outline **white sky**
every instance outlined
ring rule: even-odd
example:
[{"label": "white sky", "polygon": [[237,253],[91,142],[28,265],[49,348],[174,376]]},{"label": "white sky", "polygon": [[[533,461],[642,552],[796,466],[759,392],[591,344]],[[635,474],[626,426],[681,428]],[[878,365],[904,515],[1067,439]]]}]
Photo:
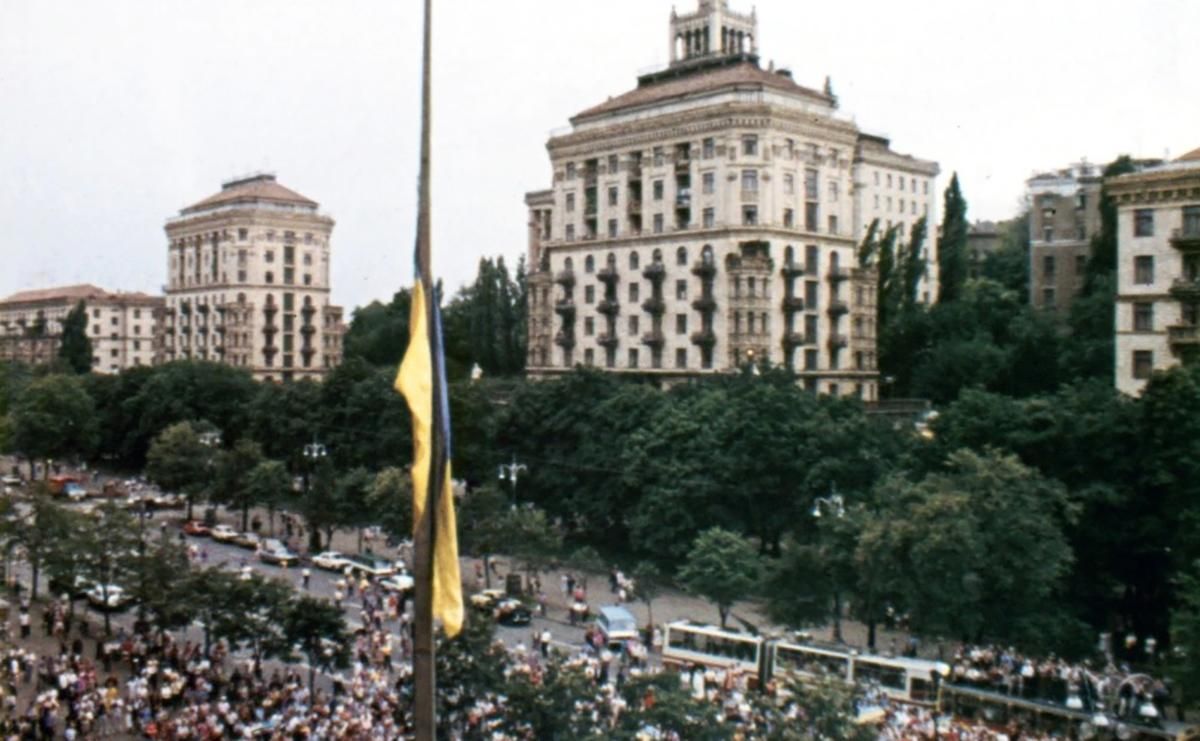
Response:
[{"label": "white sky", "polygon": [[[354,308],[410,283],[418,133],[420,0],[0,0],[0,296],[28,287],[90,281],[111,289],[158,291],[166,278],[164,219],[219,189],[220,181],[258,169],[274,171],[282,183],[318,201],[338,222],[334,235],[334,301]],[[819,88],[830,73],[843,110],[869,131],[889,135],[896,150],[939,161],[945,174],[958,170],[973,219],[1012,216],[1029,175],[1086,157],[1101,163],[1124,151],[1139,156],[1179,155],[1199,146],[1200,3],[1195,0],[923,0],[919,2],[758,0],[761,57],[791,68],[799,83]],[[452,288],[472,278],[480,256],[503,254],[514,263],[526,246],[524,192],[550,186],[545,139],[574,113],[634,87],[639,70],[667,62],[670,0],[435,0],[434,246],[436,270]],[[681,13],[695,8],[695,0],[676,0]],[[732,0],[734,9],[748,10],[751,0]]]}]

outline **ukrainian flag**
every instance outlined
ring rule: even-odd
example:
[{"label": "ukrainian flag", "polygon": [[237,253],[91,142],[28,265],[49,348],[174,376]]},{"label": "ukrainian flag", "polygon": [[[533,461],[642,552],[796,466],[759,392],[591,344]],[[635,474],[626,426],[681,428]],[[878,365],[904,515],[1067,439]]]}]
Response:
[{"label": "ukrainian flag", "polygon": [[[414,525],[419,528],[429,503],[434,501],[432,540],[432,595],[433,617],[440,620],[447,634],[452,637],[460,632],[464,617],[451,472],[451,439],[440,311],[427,263],[429,252],[418,249],[417,281],[413,292],[410,319],[410,341],[394,385],[406,399],[412,418],[414,443],[413,485]],[[440,491],[430,491],[435,485]]]}]

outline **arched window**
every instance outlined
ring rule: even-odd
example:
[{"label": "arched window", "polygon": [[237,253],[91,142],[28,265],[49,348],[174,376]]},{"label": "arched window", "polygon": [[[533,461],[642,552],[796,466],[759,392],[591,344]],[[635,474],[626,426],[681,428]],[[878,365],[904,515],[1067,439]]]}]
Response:
[{"label": "arched window", "polygon": [[606,261],[606,265],[609,267],[615,267],[617,262],[615,254],[610,252],[607,256]]},{"label": "arched window", "polygon": [[712,265],[714,261],[713,250],[712,245],[704,245],[702,252],[702,261],[707,265]]},{"label": "arched window", "polygon": [[573,260],[571,257],[567,257],[564,262],[564,268],[567,272],[573,270]]},{"label": "arched window", "polygon": [[237,296],[237,303],[240,305],[244,305],[246,302],[246,294],[240,292]]},{"label": "arched window", "polygon": [[677,251],[677,265],[684,266],[686,265],[688,260],[687,251],[686,247],[680,246]]},{"label": "arched window", "polygon": [[787,245],[785,249],[785,263],[791,265],[794,261],[794,249],[791,245]]},{"label": "arched window", "polygon": [[637,270],[639,267],[640,260],[638,252],[631,252],[629,258],[629,266],[631,270]]},{"label": "arched window", "polygon": [[593,273],[595,268],[595,262],[593,256],[589,255],[585,257],[585,273]]},{"label": "arched window", "polygon": [[662,263],[662,253],[660,249],[655,249],[652,254],[652,263]]}]

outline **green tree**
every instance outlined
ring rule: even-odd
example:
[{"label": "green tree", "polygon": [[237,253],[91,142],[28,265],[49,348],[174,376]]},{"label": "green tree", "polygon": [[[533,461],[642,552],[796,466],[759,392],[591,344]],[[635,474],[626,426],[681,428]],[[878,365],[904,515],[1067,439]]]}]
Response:
[{"label": "green tree", "polygon": [[375,476],[368,494],[366,503],[371,519],[379,524],[381,528],[393,538],[400,540],[411,539],[413,532],[413,505],[410,473],[406,470],[396,467],[388,467],[378,472]]},{"label": "green tree", "polygon": [[77,377],[61,375],[50,375],[30,381],[11,408],[7,427],[9,447],[24,455],[29,462],[32,476],[34,460],[46,463],[47,476],[50,460],[84,456],[90,453],[97,439],[95,407],[82,382]]},{"label": "green tree", "polygon": [[159,631],[160,635],[188,626],[198,615],[198,596],[188,589],[190,570],[187,552],[183,545],[164,533],[162,537],[148,540],[144,537],[140,538],[137,554],[130,560],[128,581],[125,586],[137,607],[140,615]]},{"label": "green tree", "polygon": [[294,603],[290,587],[284,583],[255,574],[247,578],[238,578],[224,585],[230,590],[229,603],[232,608],[218,613],[213,628],[213,635],[227,641],[231,647],[250,651],[257,665],[267,658],[291,658],[291,647],[298,641],[289,630],[295,629],[287,622],[293,618]]},{"label": "green tree", "polygon": [[216,451],[204,443],[200,430],[204,428],[185,421],[166,427],[153,441],[147,454],[146,475],[165,491],[179,492],[186,497],[187,505],[186,517],[192,519],[194,500],[205,491],[212,476],[212,466],[215,460]]},{"label": "green tree", "polygon": [[678,577],[688,590],[713,602],[719,611],[721,627],[725,627],[729,613],[734,603],[749,596],[758,583],[759,565],[754,550],[746,540],[737,534],[717,528],[711,528],[698,536]]},{"label": "green tree", "polygon": [[343,668],[349,665],[351,640],[341,608],[333,603],[305,595],[292,600],[286,605],[281,626],[287,645],[304,657],[309,667],[309,686],[310,694],[314,689],[316,672]]},{"label": "green tree", "polygon": [[508,498],[494,485],[489,484],[469,491],[458,506],[456,514],[459,531],[459,545],[463,552],[481,558],[483,562],[486,588],[491,588],[491,558],[502,551],[509,543],[505,519],[509,508]]},{"label": "green tree", "polygon": [[1195,660],[1200,656],[1200,560],[1179,578],[1177,606],[1171,614],[1173,656],[1172,674],[1183,695],[1181,704],[1187,705],[1193,703],[1200,689],[1200,661]]},{"label": "green tree", "polygon": [[88,373],[92,368],[92,346],[87,334],[88,318],[85,303],[81,300],[68,314],[62,324],[62,333],[59,351],[59,358],[73,371],[78,374]]},{"label": "green tree", "polygon": [[967,203],[961,191],[957,173],[954,173],[944,195],[943,224],[938,248],[939,284],[938,303],[949,303],[957,300],[968,277],[968,267],[967,242],[968,236]]},{"label": "green tree", "polygon": [[[54,502],[45,484],[38,483],[34,486],[30,513],[13,523],[15,541],[23,548],[31,570],[31,598],[37,599],[41,570],[57,555],[62,553],[63,544],[73,542],[77,537],[76,519],[70,511]],[[82,576],[82,561],[74,561],[71,567]]]},{"label": "green tree", "polygon": [[283,463],[275,460],[262,460],[248,474],[245,487],[247,500],[261,506],[267,506],[269,515],[269,531],[273,536],[275,532],[275,512],[281,506],[285,506],[289,501],[293,492],[292,487],[292,479]]},{"label": "green tree", "polygon": [[[81,537],[73,544],[82,556],[83,575],[87,582],[95,585],[102,600],[107,603],[114,587],[126,590],[131,582],[139,538],[132,515],[114,502],[106,502],[99,507],[94,518],[89,519],[88,526],[82,530]],[[111,615],[109,610],[104,610],[104,635],[111,635]]]},{"label": "green tree", "polygon": [[1006,288],[1019,294],[1022,303],[1028,302],[1030,255],[1030,210],[1026,205],[1019,216],[1000,225],[1001,236],[999,249],[984,255],[980,274],[983,278],[997,282]]},{"label": "green tree", "polygon": [[652,629],[654,625],[653,612],[653,601],[662,594],[667,585],[666,577],[655,563],[647,561],[637,563],[632,573],[632,577],[634,584],[634,597],[642,601],[647,606],[648,624]]},{"label": "green tree", "polygon": [[411,296],[411,289],[401,289],[393,297],[390,303],[386,305],[376,301],[355,311],[344,341],[346,359],[359,358],[373,365],[395,368],[399,366],[408,343]]},{"label": "green tree", "polygon": [[263,460],[261,446],[253,440],[241,439],[230,449],[222,450],[216,458],[214,499],[241,511],[241,531],[249,531],[249,511],[252,506],[260,503],[254,497],[261,492],[252,485],[252,473]]},{"label": "green tree", "polygon": [[205,654],[207,655],[214,637],[219,637],[225,626],[236,624],[244,612],[245,606],[238,601],[241,596],[239,592],[241,579],[238,574],[213,568],[191,570],[181,584],[181,589],[190,595],[190,601],[195,613],[194,619],[203,627]]}]

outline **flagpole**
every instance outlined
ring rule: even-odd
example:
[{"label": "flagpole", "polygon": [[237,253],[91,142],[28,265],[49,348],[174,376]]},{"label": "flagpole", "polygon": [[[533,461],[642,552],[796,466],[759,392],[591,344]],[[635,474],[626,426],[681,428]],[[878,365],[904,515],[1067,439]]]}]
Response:
[{"label": "flagpole", "polygon": [[[445,473],[441,449],[446,443],[435,432],[425,502],[422,515],[414,531],[414,710],[415,738],[419,741],[436,741],[436,702],[435,650],[433,634],[433,542],[438,498],[442,492]],[[431,349],[435,335],[432,309],[438,299],[434,294],[431,257],[431,190],[430,186],[431,136],[431,56],[432,0],[424,0],[422,106],[417,243],[418,262],[421,274],[419,278],[424,287],[425,313]],[[433,403],[433,430],[441,430],[441,404]],[[433,399],[438,399],[441,392],[439,374],[434,363],[433,368]]]}]

